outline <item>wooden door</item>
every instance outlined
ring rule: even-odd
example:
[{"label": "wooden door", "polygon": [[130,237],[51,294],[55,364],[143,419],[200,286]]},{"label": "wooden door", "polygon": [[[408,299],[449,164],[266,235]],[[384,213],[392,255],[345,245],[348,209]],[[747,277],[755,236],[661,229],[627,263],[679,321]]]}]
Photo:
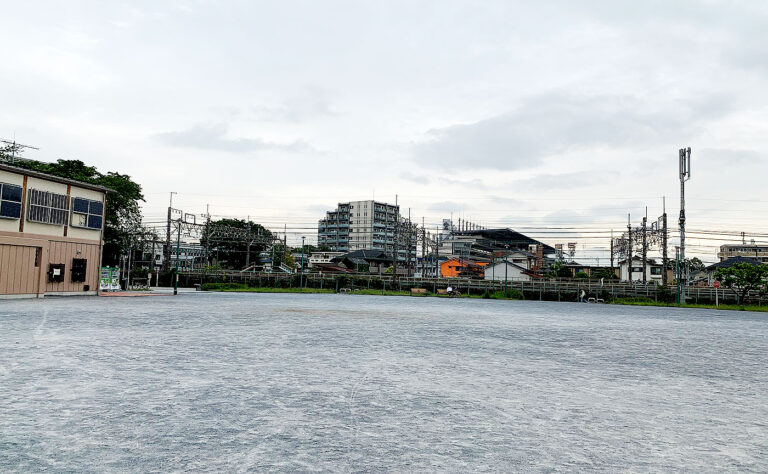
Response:
[{"label": "wooden door", "polygon": [[39,286],[40,252],[40,248],[36,247],[2,244],[0,244],[0,295],[37,294]]}]

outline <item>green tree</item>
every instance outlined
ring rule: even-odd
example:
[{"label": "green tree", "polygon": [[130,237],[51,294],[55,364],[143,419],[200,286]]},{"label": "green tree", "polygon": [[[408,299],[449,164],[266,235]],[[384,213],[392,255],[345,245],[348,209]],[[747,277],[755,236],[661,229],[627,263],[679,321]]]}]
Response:
[{"label": "green tree", "polygon": [[218,257],[218,264],[224,268],[239,269],[246,267],[246,262],[251,266],[259,263],[259,253],[267,249],[266,242],[270,241],[272,237],[271,232],[261,225],[241,219],[222,219],[210,222],[201,239],[201,244],[208,249],[210,259]]},{"label": "green tree", "polygon": [[133,181],[130,176],[115,172],[101,173],[95,167],[86,165],[81,160],[64,160],[60,159],[53,163],[46,163],[35,161],[15,161],[15,166],[106,187],[114,191],[106,194],[106,201],[103,261],[103,265],[117,265],[121,256],[129,251],[131,243],[142,236],[148,235],[148,231],[141,224],[142,216],[139,202],[144,201],[141,185]]},{"label": "green tree", "polygon": [[723,287],[730,289],[737,295],[738,305],[743,306],[747,295],[752,290],[756,290],[765,291],[768,284],[766,280],[768,277],[768,266],[764,265],[755,265],[748,263],[738,263],[726,268],[718,268],[714,275],[715,279],[720,281]]},{"label": "green tree", "polygon": [[608,269],[601,268],[594,270],[590,276],[594,279],[604,279],[608,280],[616,278],[615,273],[613,273]]},{"label": "green tree", "polygon": [[706,268],[705,267],[704,263],[698,258],[694,257],[690,259],[691,260],[685,259],[688,260],[688,267],[692,272],[695,271],[702,271]]},{"label": "green tree", "polygon": [[545,275],[550,278],[569,278],[573,277],[572,271],[568,268],[560,261],[557,261],[552,264],[548,270]]}]

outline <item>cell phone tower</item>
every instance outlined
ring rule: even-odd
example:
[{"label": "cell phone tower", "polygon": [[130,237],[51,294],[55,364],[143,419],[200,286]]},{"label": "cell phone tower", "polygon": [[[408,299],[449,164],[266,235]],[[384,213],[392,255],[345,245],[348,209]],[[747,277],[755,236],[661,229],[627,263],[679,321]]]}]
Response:
[{"label": "cell phone tower", "polygon": [[680,194],[680,215],[679,219],[680,239],[680,253],[679,260],[682,264],[678,278],[678,284],[680,288],[680,301],[685,303],[685,292],[688,276],[688,267],[685,260],[685,225],[686,221],[685,206],[685,182],[689,180],[691,176],[691,147],[679,149],[679,162]]}]

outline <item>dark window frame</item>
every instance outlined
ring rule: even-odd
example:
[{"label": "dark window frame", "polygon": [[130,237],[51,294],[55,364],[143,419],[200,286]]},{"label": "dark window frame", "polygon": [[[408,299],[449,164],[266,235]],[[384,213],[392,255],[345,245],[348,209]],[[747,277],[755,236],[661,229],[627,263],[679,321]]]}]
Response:
[{"label": "dark window frame", "polygon": [[[21,186],[10,183],[0,182],[0,218],[4,219],[13,220],[20,219],[22,215],[23,187]],[[19,195],[18,200],[5,198],[7,188],[15,189],[18,188]],[[9,206],[17,209],[16,215],[4,215],[3,211]]]},{"label": "dark window frame", "polygon": [[[101,201],[85,198],[72,196],[71,201],[72,201],[71,212],[70,224],[72,227],[93,230],[101,230],[103,225],[104,213],[104,203]],[[88,210],[86,211],[88,212],[76,211],[76,201],[86,201]],[[85,225],[74,224],[74,215],[85,216]],[[99,214],[92,212],[93,204],[98,204],[101,208]],[[98,218],[98,226],[92,225],[91,226],[92,218]]]}]

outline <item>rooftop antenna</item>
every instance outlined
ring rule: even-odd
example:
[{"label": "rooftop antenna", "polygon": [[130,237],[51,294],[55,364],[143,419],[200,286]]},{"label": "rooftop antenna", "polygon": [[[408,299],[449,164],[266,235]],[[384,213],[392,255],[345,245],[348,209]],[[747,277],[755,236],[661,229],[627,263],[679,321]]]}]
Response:
[{"label": "rooftop antenna", "polygon": [[14,137],[12,141],[4,140],[0,140],[0,142],[11,145],[11,163],[13,164],[15,161],[15,153],[17,149],[24,148],[36,150],[39,150],[39,148],[32,146],[22,144],[15,142],[15,132]]}]

